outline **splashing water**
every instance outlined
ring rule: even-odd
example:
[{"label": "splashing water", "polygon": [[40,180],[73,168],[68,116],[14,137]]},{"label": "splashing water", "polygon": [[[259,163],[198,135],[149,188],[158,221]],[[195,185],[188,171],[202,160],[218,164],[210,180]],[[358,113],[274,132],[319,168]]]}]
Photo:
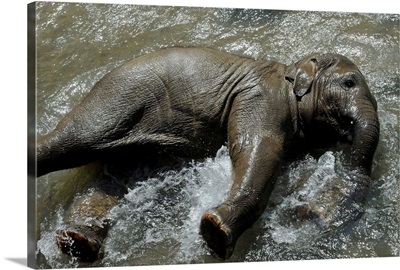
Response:
[{"label": "splashing water", "polygon": [[[290,165],[285,174],[278,179],[277,187],[288,188],[289,194],[283,194],[285,198],[280,198],[281,202],[266,212],[266,217],[268,226],[272,227],[272,237],[276,243],[292,243],[307,241],[319,236],[331,230],[334,230],[356,218],[363,211],[362,204],[359,204],[354,197],[362,190],[362,194],[368,186],[366,182],[357,182],[345,175],[340,158],[343,153],[335,153],[328,151],[317,160],[308,155],[301,161]],[[274,196],[282,196],[278,190]],[[284,184],[287,180],[288,184]]]},{"label": "splashing water", "polygon": [[[201,248],[202,242],[198,234],[198,227],[202,213],[212,206],[221,203],[225,198],[230,186],[230,160],[227,154],[227,149],[223,146],[214,159],[208,159],[201,163],[197,163],[178,171],[171,171],[163,173],[156,178],[152,178],[138,183],[136,187],[130,190],[124,199],[124,203],[113,209],[110,214],[117,222],[116,226],[112,229],[106,245],[110,252],[111,266],[113,258],[122,258],[129,256],[135,261],[134,265],[148,264],[148,258],[155,258],[150,264],[158,264],[163,262],[172,263],[188,263],[199,254],[204,254],[205,250]],[[119,242],[123,234],[124,243]],[[124,254],[114,252],[121,249]],[[162,256],[162,261],[156,258]]]},{"label": "splashing water", "polygon": [[[224,145],[218,152],[214,158],[207,159],[203,162],[194,163],[178,171],[169,171],[160,173],[155,177],[141,180],[133,179],[135,183],[118,205],[110,211],[109,217],[117,222],[110,231],[105,243],[105,257],[101,265],[107,266],[120,265],[138,265],[176,263],[191,263],[198,257],[211,254],[204,248],[204,244],[198,233],[201,215],[209,208],[220,204],[226,197],[231,184],[231,164],[227,149]],[[55,230],[62,228],[64,212],[60,210],[57,214],[56,222],[49,227],[38,243],[39,251],[50,261],[54,260],[55,264],[51,267],[63,267],[58,261],[63,256],[57,248],[54,240]],[[71,260],[69,264],[74,263],[79,264],[76,260]]]},{"label": "splashing water", "polygon": [[[231,164],[227,149],[224,145],[218,152],[215,158],[210,158],[202,162],[193,163],[180,170],[173,170],[160,173],[156,176],[138,181],[131,187],[119,204],[110,211],[109,217],[117,222],[109,232],[105,242],[105,258],[100,262],[94,263],[103,266],[126,265],[146,265],[212,262],[219,261],[212,257],[198,233],[200,219],[203,212],[221,203],[227,196],[231,183]],[[325,152],[318,160],[308,155],[299,161],[287,166],[279,178],[266,211],[252,230],[257,231],[260,226],[264,232],[256,237],[264,240],[258,243],[290,244],[292,252],[295,246],[301,251],[307,243],[312,243],[322,236],[354,219],[356,215],[360,214],[361,208],[356,202],[347,203],[344,209],[343,201],[333,200],[332,196],[343,198],[355,191],[355,184],[348,180],[344,180],[338,175],[344,173],[340,160],[342,153]],[[39,250],[47,258],[49,263],[56,263],[51,267],[62,267],[67,257],[57,249],[54,239],[55,230],[63,227],[62,218],[65,212],[58,210],[56,222],[44,233],[38,243]],[[316,217],[302,218],[298,208],[307,204],[315,212]],[[83,266],[77,261],[69,258],[68,264]],[[231,260],[241,260],[235,254]],[[246,235],[238,240],[246,241]],[[252,259],[263,256],[259,254]],[[252,256],[252,251],[246,257]]]}]

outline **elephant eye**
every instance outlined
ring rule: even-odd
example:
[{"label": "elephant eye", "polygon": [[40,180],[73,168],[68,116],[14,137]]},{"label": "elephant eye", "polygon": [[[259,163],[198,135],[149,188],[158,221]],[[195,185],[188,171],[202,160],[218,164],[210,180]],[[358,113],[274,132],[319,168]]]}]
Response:
[{"label": "elephant eye", "polygon": [[341,85],[343,89],[348,90],[356,86],[356,79],[352,76],[345,76],[341,81]]},{"label": "elephant eye", "polygon": [[345,80],[345,82],[344,83],[346,87],[350,88],[355,86],[355,82],[352,80]]}]

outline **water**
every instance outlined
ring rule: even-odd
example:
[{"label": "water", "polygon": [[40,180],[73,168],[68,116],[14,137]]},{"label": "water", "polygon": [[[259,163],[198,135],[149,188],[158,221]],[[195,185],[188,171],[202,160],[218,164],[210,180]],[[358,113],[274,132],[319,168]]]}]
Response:
[{"label": "water", "polygon": [[[285,165],[272,196],[271,201],[263,215],[238,241],[235,252],[229,261],[259,261],[400,256],[399,221],[399,122],[399,15],[300,12],[232,9],[132,6],[50,3],[37,3],[37,134],[43,135],[53,128],[61,117],[75,106],[78,102],[104,74],[121,64],[135,57],[161,48],[173,46],[203,46],[260,59],[276,60],[289,64],[314,51],[342,53],[355,61],[365,75],[378,102],[381,125],[381,137],[373,164],[372,185],[365,205],[349,201],[344,209],[338,200],[358,187],[346,179],[346,161],[342,152],[324,152],[321,156],[307,155],[299,160]],[[127,177],[132,183],[128,192],[109,215],[119,221],[111,230],[105,244],[105,258],[90,265],[80,263],[61,254],[54,243],[54,231],[59,228],[71,202],[99,179],[113,181],[115,177],[97,163],[75,169],[52,173],[38,179],[37,186],[38,215],[37,254],[39,268],[51,268],[218,262],[207,249],[198,234],[199,221],[203,211],[223,201],[230,187],[231,166],[226,150],[223,146],[215,156],[200,162],[194,162],[179,170],[172,170],[148,177],[131,172]],[[309,204],[320,211],[325,218],[314,221],[297,217],[294,210]]]}]

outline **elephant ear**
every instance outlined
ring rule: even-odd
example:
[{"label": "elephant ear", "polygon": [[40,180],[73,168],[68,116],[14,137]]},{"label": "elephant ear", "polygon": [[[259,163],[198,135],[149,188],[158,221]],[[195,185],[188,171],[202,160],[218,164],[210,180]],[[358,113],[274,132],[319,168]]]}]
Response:
[{"label": "elephant ear", "polygon": [[295,65],[294,66],[284,78],[293,84],[293,89],[296,96],[300,98],[310,91],[310,89],[316,74],[317,68],[317,64],[318,62],[316,58],[311,58],[305,62],[301,62]]}]

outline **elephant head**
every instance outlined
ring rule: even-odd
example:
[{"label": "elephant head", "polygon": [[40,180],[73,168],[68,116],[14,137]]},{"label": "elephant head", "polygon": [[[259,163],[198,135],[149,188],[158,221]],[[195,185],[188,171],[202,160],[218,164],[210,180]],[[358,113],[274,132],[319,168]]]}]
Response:
[{"label": "elephant head", "polygon": [[313,54],[290,66],[285,78],[293,84],[293,90],[297,100],[300,136],[311,143],[344,141],[351,144],[351,168],[360,175],[370,176],[373,156],[379,140],[379,122],[377,114],[377,103],[371,93],[364,77],[355,64],[344,56],[336,54]]}]

